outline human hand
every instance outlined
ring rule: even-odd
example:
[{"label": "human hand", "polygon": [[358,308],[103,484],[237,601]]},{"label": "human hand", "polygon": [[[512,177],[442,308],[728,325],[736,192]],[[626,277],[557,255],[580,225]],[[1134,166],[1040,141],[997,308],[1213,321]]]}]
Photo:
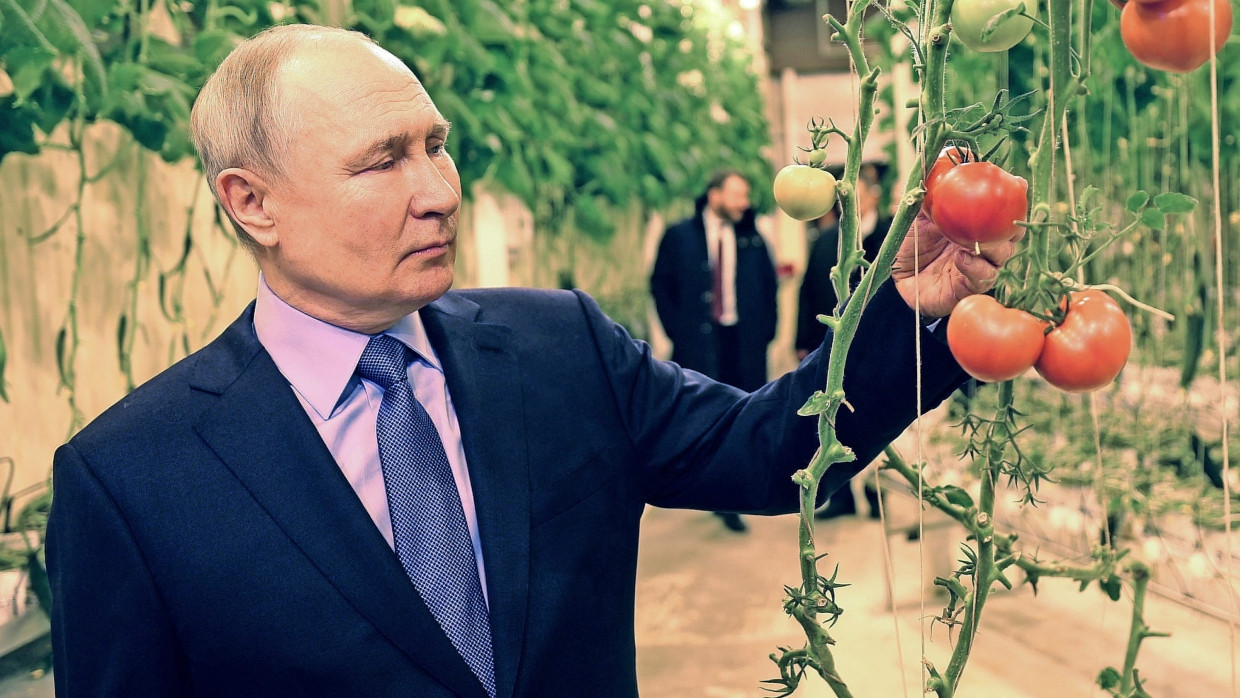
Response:
[{"label": "human hand", "polygon": [[[920,294],[920,315],[927,320],[948,316],[959,301],[970,295],[986,292],[993,287],[999,270],[1015,251],[1015,244],[1024,234],[1024,227],[1012,240],[993,247],[980,249],[980,253],[952,242],[945,238],[931,219],[923,210],[918,215],[898,251],[893,266],[892,275],[896,288],[910,308],[918,309],[917,298]],[[915,261],[918,274],[914,276]]]}]

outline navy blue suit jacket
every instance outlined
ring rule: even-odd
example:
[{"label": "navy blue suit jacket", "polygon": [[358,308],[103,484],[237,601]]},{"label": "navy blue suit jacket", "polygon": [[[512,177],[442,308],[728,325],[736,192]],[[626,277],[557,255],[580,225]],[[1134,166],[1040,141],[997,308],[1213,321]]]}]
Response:
[{"label": "navy blue suit jacket", "polygon": [[[249,309],[215,341],[134,391],[58,450],[54,467],[55,493],[45,550],[54,593],[52,617],[56,691],[60,696],[396,696],[484,698],[483,689],[442,633],[252,329]],[[498,696],[635,696],[634,597],[639,519],[645,505],[772,513],[793,511],[798,493],[788,476],[808,462],[817,445],[816,421],[794,413],[825,380],[823,352],[761,390],[748,395],[652,357],[581,292],[506,289],[452,292],[422,311],[429,337],[442,360],[458,417],[474,491],[491,608]],[[840,411],[839,431],[865,464],[914,417],[911,313],[887,284],[867,311],[845,383],[855,412]],[[943,344],[924,341],[926,408],[946,397],[963,379]],[[828,491],[856,471],[842,466],[828,475]]]}]

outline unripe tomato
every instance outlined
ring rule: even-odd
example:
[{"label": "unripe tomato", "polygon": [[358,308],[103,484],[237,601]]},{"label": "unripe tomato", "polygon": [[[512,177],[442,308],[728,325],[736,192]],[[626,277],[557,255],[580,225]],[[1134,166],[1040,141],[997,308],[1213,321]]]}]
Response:
[{"label": "unripe tomato", "polygon": [[986,39],[982,38],[983,30],[991,19],[1002,12],[1014,9],[1024,5],[1027,13],[1031,14],[1036,11],[1036,0],[956,0],[951,10],[951,22],[955,35],[970,49],[981,52],[996,52],[1008,50],[1021,41],[1030,31],[1033,25],[1032,17],[1020,15],[1013,15],[1001,21]]},{"label": "unripe tomato", "polygon": [[930,214],[946,239],[968,248],[995,246],[1023,236],[1023,228],[1016,223],[1025,219],[1028,206],[1028,181],[1005,171],[991,162],[968,162],[949,169],[935,185],[933,203]]},{"label": "unripe tomato", "polygon": [[957,304],[949,317],[946,333],[949,347],[956,360],[964,370],[977,379],[989,382],[1009,380],[1021,375],[1031,368],[1043,350],[1044,334],[1048,323],[1023,310],[1005,307],[991,296],[978,294],[966,297]]},{"label": "unripe tomato", "polygon": [[1158,2],[1127,2],[1122,10],[1120,27],[1123,42],[1135,59],[1148,67],[1171,72],[1187,73],[1199,67],[1210,59],[1210,3],[1215,7],[1215,51],[1221,50],[1231,32],[1233,16],[1229,0],[1162,0]]},{"label": "unripe tomato", "polygon": [[831,209],[835,202],[836,194],[836,179],[831,173],[819,168],[804,165],[794,164],[785,167],[775,176],[773,187],[775,200],[780,208],[789,216],[798,220],[806,221],[818,218]]},{"label": "unripe tomato", "polygon": [[964,146],[950,145],[943,148],[925,177],[923,187],[926,191],[922,203],[922,208],[927,215],[931,215],[932,194],[937,184],[949,170],[960,164],[977,160],[976,155],[968,148]]},{"label": "unripe tomato", "polygon": [[1064,321],[1047,335],[1041,353],[1034,366],[1038,373],[1054,386],[1069,392],[1090,392],[1110,384],[1125,366],[1130,352],[1132,336],[1130,323],[1118,304],[1106,293],[1093,289],[1071,293]]}]

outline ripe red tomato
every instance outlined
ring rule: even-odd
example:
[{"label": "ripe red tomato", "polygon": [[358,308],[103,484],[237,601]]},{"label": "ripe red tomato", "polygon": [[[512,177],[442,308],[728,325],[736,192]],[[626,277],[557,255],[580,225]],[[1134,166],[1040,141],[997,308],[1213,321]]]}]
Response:
[{"label": "ripe red tomato", "polygon": [[831,209],[835,202],[836,194],[836,179],[831,173],[817,167],[795,164],[782,168],[774,179],[773,191],[776,202],[782,211],[794,219],[806,221],[818,218]]},{"label": "ripe red tomato", "polygon": [[1231,32],[1233,15],[1229,0],[1162,0],[1155,2],[1126,2],[1121,14],[1121,35],[1123,42],[1135,59],[1148,67],[1160,70],[1183,73],[1189,72],[1199,67],[1210,59],[1210,4],[1215,7],[1215,51],[1221,50]]},{"label": "ripe red tomato", "polygon": [[991,296],[978,294],[967,297],[959,302],[949,317],[946,333],[950,350],[963,369],[977,379],[989,382],[1009,380],[1022,374],[1034,365],[1043,349],[1045,327],[1049,324],[1022,310],[1005,307]]},{"label": "ripe red tomato", "polygon": [[1125,366],[1130,352],[1132,335],[1130,323],[1117,302],[1104,292],[1097,290],[1071,292],[1064,321],[1047,335],[1041,354],[1035,364],[1035,370],[1053,385],[1068,392],[1090,392],[1110,384]]},{"label": "ripe red tomato", "polygon": [[922,208],[929,216],[931,212],[932,193],[943,176],[951,169],[960,164],[977,160],[975,154],[965,146],[950,145],[943,148],[925,177],[923,187],[926,191],[922,203]]},{"label": "ripe red tomato", "polygon": [[1016,223],[1025,219],[1028,206],[1028,182],[1022,178],[1012,175],[991,162],[968,162],[949,169],[934,185],[934,196],[930,215],[947,239],[969,248],[994,246],[1023,236],[1023,228]]}]

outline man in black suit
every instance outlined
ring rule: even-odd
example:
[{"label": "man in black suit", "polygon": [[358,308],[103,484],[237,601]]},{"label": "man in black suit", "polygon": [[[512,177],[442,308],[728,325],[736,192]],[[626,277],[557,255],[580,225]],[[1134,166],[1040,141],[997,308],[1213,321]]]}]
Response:
[{"label": "man in black suit", "polygon": [[[750,393],[767,382],[767,347],[775,336],[777,320],[775,267],[762,235],[758,232],[750,202],[750,184],[738,170],[723,170],[711,175],[703,194],[695,201],[695,214],[667,228],[661,240],[649,283],[661,324],[672,343],[672,361],[697,372]],[[729,529],[740,532],[747,528],[739,515],[733,512],[717,512]]]},{"label": "man in black suit", "polygon": [[[451,291],[461,184],[445,145],[449,126],[407,66],[363,36],[341,30],[292,25],[271,29],[237,47],[203,88],[194,108],[193,131],[209,184],[260,267],[256,300],[218,339],[132,392],[57,451],[46,553],[54,600],[51,611],[56,691],[62,696],[349,696],[488,697],[635,696],[634,591],[639,523],[645,504],[766,513],[793,511],[799,495],[789,476],[807,463],[817,445],[816,422],[795,412],[825,382],[826,350],[814,352],[799,369],[749,394],[654,358],[580,291],[503,289]],[[913,294],[920,293],[923,320],[946,315],[958,299],[987,287],[1010,249],[977,258],[925,230],[920,290],[907,275],[882,286],[868,304],[845,385],[853,409],[840,413],[838,433],[864,463],[916,415]],[[926,332],[923,350],[923,410],[940,401],[964,380],[944,345]],[[828,494],[853,472],[840,466],[822,482]]]}]

